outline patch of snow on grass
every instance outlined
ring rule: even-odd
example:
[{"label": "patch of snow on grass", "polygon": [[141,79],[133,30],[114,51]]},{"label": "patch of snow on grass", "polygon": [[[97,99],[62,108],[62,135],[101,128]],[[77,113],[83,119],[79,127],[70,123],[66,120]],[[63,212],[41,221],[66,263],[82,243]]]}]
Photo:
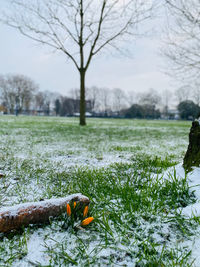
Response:
[{"label": "patch of snow on grass", "polygon": [[188,216],[189,217],[196,216],[200,216],[200,204],[198,201],[197,203],[190,205],[182,209],[182,215]]},{"label": "patch of snow on grass", "polygon": [[[200,216],[200,168],[194,168],[192,172],[188,174],[188,179],[192,190],[194,190],[194,192],[198,200],[198,202],[192,205],[190,205],[184,208],[182,212],[183,212],[184,215],[191,217],[196,216]],[[194,266],[199,267],[200,265],[200,255],[199,251],[200,245],[200,227],[198,228],[199,232],[195,237],[190,243],[190,244],[192,248],[192,257],[194,260]]]},{"label": "patch of snow on grass", "polygon": [[190,186],[195,190],[195,194],[198,199],[200,200],[200,168],[194,168],[192,172],[190,173],[188,177],[189,179]]},{"label": "patch of snow on grass", "polygon": [[[190,218],[194,216],[200,216],[200,168],[194,168],[191,172],[187,174],[187,178],[191,189],[194,193],[197,199],[197,202],[193,204],[187,206],[181,209],[180,210],[181,214],[185,216]],[[192,252],[191,256],[194,261],[194,265],[195,267],[199,267],[200,265],[200,255],[199,251],[200,245],[200,226],[198,230],[197,229],[197,234],[191,240],[183,241],[182,243],[182,247],[188,246],[191,250]],[[179,179],[183,179],[186,175],[185,169],[183,168],[182,163],[180,163],[174,167],[170,167],[164,174],[160,175],[161,179],[169,179],[170,174],[172,177],[175,171],[176,177]]]},{"label": "patch of snow on grass", "polygon": [[[187,176],[191,190],[195,192],[194,193],[197,199],[197,203],[195,203],[186,207],[182,209],[182,214],[189,217],[196,216],[200,216],[200,168],[194,168],[192,172],[190,172]],[[179,164],[177,167],[177,173],[180,177],[184,177],[185,176],[185,172],[183,167]]]},{"label": "patch of snow on grass", "polygon": [[28,253],[24,260],[25,260],[24,262],[20,262],[21,265],[18,266],[30,266],[30,263],[38,263],[41,265],[43,265],[48,264],[49,260],[49,256],[44,254],[45,249],[44,244],[43,229],[40,229],[35,232],[34,232],[27,243],[27,247]]},{"label": "patch of snow on grass", "polygon": [[[195,192],[194,193],[197,199],[197,202],[182,209],[181,211],[182,215],[184,215],[191,218],[191,217],[196,216],[200,216],[200,168],[194,168],[192,172],[190,172],[187,176],[191,190]],[[188,246],[192,251],[191,257],[194,259],[194,265],[195,267],[199,267],[200,265],[200,255],[199,251],[200,245],[200,226],[197,232],[197,233],[193,239],[188,241],[184,241],[182,244],[183,247]],[[170,172],[173,173],[172,171],[176,171],[177,177],[180,178],[184,178],[185,176],[185,171],[181,164],[179,164],[175,167],[170,169],[170,171],[166,172],[163,177],[166,179]]]}]

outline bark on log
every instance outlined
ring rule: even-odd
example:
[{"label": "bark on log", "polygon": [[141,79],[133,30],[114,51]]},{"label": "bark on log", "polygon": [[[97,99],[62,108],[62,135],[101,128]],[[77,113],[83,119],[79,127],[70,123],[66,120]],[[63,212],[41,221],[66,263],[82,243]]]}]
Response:
[{"label": "bark on log", "polygon": [[37,224],[41,223],[48,222],[50,217],[55,217],[61,214],[66,208],[66,204],[72,201],[79,202],[83,204],[88,205],[90,201],[87,197],[81,194],[73,194],[65,198],[55,199],[45,200],[47,201],[33,202],[25,203],[10,207],[4,207],[0,209],[0,232],[8,232],[12,230],[21,228],[22,226],[26,226],[30,224]]}]

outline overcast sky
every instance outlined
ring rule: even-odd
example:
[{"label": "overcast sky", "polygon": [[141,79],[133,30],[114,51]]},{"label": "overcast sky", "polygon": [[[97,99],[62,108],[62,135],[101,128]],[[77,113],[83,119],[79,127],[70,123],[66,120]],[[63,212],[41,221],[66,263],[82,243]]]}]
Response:
[{"label": "overcast sky", "polygon": [[[141,92],[153,88],[159,91],[172,88],[172,82],[170,78],[162,72],[163,58],[158,55],[159,49],[161,45],[160,34],[157,33],[151,37],[129,42],[129,49],[133,55],[128,57],[105,54],[101,54],[95,58],[89,68],[86,78],[86,85],[89,87],[94,85],[99,87],[120,88],[126,91],[130,91]],[[41,90],[47,90],[61,93],[65,95],[70,89],[79,87],[79,78],[78,73],[73,64],[66,59],[65,55],[58,53],[51,53],[49,49],[43,46],[37,44],[23,36],[15,30],[8,27],[0,25],[1,42],[0,43],[0,74],[23,74],[28,76],[38,83]],[[163,22],[162,17],[156,22],[152,23],[153,27]],[[159,30],[158,25],[155,31]]]}]

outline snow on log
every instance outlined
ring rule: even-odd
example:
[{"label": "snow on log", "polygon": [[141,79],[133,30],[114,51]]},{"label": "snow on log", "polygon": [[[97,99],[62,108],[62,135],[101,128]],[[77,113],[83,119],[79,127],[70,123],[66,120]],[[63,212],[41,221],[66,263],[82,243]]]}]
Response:
[{"label": "snow on log", "polygon": [[4,207],[0,209],[0,232],[8,232],[12,230],[21,228],[22,226],[26,226],[30,224],[37,224],[41,223],[48,222],[50,217],[55,217],[61,214],[66,208],[66,204],[72,201],[79,202],[88,205],[90,201],[87,197],[81,194],[74,194],[68,196],[64,198],[56,199],[51,199],[43,201],[37,202],[31,202],[17,205],[8,207]]}]

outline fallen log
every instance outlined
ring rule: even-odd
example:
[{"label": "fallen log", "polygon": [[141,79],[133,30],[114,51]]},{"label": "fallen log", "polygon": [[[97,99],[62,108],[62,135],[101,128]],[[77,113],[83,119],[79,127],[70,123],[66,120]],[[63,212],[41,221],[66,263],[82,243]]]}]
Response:
[{"label": "fallen log", "polygon": [[17,205],[8,207],[4,207],[0,209],[0,232],[9,232],[9,231],[21,228],[22,226],[26,226],[30,224],[38,224],[48,222],[50,217],[55,217],[61,214],[66,208],[67,203],[75,201],[85,205],[88,205],[90,201],[87,197],[81,194],[74,194],[68,196],[64,198],[56,199],[51,199],[43,201],[37,202],[31,202]]}]

